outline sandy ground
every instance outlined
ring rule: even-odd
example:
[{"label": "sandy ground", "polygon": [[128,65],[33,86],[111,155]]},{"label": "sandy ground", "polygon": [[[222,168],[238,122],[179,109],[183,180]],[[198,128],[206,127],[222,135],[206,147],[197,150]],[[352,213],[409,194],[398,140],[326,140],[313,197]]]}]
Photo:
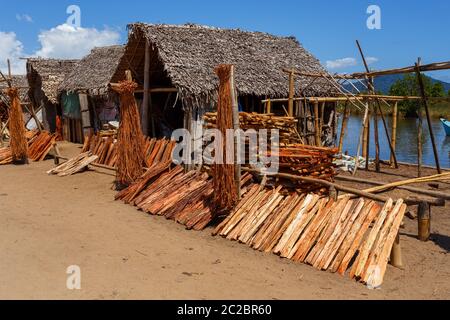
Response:
[{"label": "sandy ground", "polygon": [[[202,232],[187,231],[183,227],[161,217],[150,216],[129,206],[113,200],[114,193],[111,189],[113,178],[110,174],[91,171],[65,178],[46,176],[45,171],[53,167],[53,160],[24,166],[0,166],[0,299],[408,299],[450,299],[450,225],[448,208],[433,209],[433,240],[424,244],[416,239],[417,222],[407,219],[401,237],[405,266],[404,271],[389,266],[382,289],[370,290],[346,277],[316,270],[310,266],[294,263],[271,254],[263,254],[238,243],[211,236],[211,228]],[[72,264],[81,267],[81,290],[67,290],[66,285],[66,268]],[[69,155],[80,151],[76,146],[62,144],[62,153]]]}]

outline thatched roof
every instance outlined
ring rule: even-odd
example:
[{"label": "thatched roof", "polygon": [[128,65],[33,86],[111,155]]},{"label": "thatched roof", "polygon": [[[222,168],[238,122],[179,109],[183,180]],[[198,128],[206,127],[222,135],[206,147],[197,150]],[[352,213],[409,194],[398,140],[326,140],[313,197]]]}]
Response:
[{"label": "thatched roof", "polygon": [[43,94],[42,98],[47,100],[54,104],[58,103],[58,87],[67,75],[72,72],[73,68],[79,60],[63,60],[53,59],[29,58],[27,61],[27,72],[28,80],[32,93],[38,88],[40,88]]},{"label": "thatched roof", "polygon": [[[15,87],[19,88],[19,94],[21,101],[22,102],[26,102],[28,99],[28,83],[26,75],[12,75],[12,86]],[[8,86],[7,82],[0,82],[0,93],[4,93],[4,90],[8,88]]]},{"label": "thatched roof", "polygon": [[74,92],[78,90],[87,90],[94,95],[104,95],[108,90],[108,86],[114,73],[125,50],[125,46],[117,45],[115,46],[111,46],[94,48],[89,55],[85,57],[74,67],[72,71],[59,86],[60,91]]},{"label": "thatched roof", "polygon": [[[239,30],[227,30],[195,25],[159,25],[136,23],[128,26],[129,30],[129,38],[125,53],[114,77],[114,83],[123,78],[125,69],[131,69],[138,81],[142,84],[145,38],[149,41],[151,49],[151,60],[152,80],[157,72],[162,73],[170,79],[172,85],[178,88],[181,94],[185,107],[205,107],[205,104],[215,100],[215,92],[219,82],[213,70],[217,65],[226,63],[235,65],[235,78],[237,88],[240,94],[274,97],[288,97],[288,75],[281,70],[285,68],[294,68],[307,72],[325,71],[319,61],[306,50],[302,46],[294,37],[281,37],[259,32],[247,32]],[[305,95],[314,96],[328,95],[334,90],[327,82],[319,79],[305,91]],[[301,94],[300,86],[305,87],[312,79],[301,78],[297,83],[296,94]],[[162,66],[155,65],[155,58]]]}]

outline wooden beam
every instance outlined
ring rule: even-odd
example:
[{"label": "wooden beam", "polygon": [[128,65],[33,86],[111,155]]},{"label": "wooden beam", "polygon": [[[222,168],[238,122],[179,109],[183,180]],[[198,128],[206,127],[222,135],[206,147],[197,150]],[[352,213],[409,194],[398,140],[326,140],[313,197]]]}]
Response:
[{"label": "wooden beam", "polygon": [[238,155],[240,151],[238,147],[238,140],[240,140],[240,137],[236,135],[240,128],[239,109],[237,92],[235,84],[235,72],[234,65],[231,65],[230,76],[230,91],[232,103],[233,128],[235,132],[234,139],[234,168],[235,186],[237,191],[238,199],[241,199],[241,166],[238,161]]},{"label": "wooden beam", "polygon": [[149,101],[150,69],[150,47],[147,39],[145,42],[145,51],[144,74],[144,93],[142,105],[141,110],[141,122],[142,130],[143,134],[147,136],[149,133],[148,127],[149,119]]},{"label": "wooden beam", "polygon": [[427,123],[428,125],[430,136],[432,144],[435,161],[436,167],[439,174],[441,173],[440,163],[434,136],[433,128],[431,124],[431,119],[428,104],[427,98],[424,85],[423,80],[420,69],[420,58],[416,64],[416,72],[418,80],[420,92],[422,97],[422,102],[426,112]]},{"label": "wooden beam", "polygon": [[391,161],[391,167],[395,167],[394,161],[394,157],[396,149],[397,131],[397,126],[398,106],[398,102],[395,102],[392,114],[392,128],[391,143],[393,150],[393,152],[391,152],[390,163]]},{"label": "wooden beam", "polygon": [[290,73],[289,74],[289,90],[288,109],[288,114],[289,116],[293,116],[294,114],[294,105],[295,87],[295,75],[293,71]]}]

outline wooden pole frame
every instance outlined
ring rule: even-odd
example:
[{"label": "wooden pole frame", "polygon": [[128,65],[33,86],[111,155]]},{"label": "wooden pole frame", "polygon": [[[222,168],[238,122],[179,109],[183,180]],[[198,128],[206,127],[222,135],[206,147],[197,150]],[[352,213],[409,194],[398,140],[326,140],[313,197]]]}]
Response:
[{"label": "wooden pole frame", "polygon": [[442,172],[440,167],[439,156],[437,150],[432,124],[431,126],[431,119],[429,110],[428,103],[422,76],[420,70],[420,59],[419,57],[418,61],[415,66],[416,66],[416,74],[418,79],[419,87],[420,92],[422,97],[422,102],[426,113],[426,117],[430,135],[435,161],[436,167],[439,174]]}]

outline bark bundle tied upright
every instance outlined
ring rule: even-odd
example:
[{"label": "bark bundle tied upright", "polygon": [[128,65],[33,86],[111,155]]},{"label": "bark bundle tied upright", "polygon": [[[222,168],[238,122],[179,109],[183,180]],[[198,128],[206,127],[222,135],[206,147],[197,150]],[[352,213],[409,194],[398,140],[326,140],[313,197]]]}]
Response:
[{"label": "bark bundle tied upright", "polygon": [[118,158],[117,161],[116,186],[120,189],[129,185],[136,181],[143,173],[144,162],[145,160],[143,147],[144,145],[144,137],[141,128],[139,114],[136,101],[134,97],[134,92],[138,85],[130,79],[118,83],[114,88],[120,95],[120,124],[118,132],[117,149]]},{"label": "bark bundle tied upright", "polygon": [[10,99],[11,103],[9,114],[10,147],[11,149],[13,162],[27,162],[28,145],[26,137],[26,131],[23,116],[21,104],[19,97],[18,88],[8,88],[6,92]]},{"label": "bark bundle tied upright", "polygon": [[[217,128],[220,132],[222,136],[222,142],[221,150],[215,150],[215,152],[222,152],[223,164],[215,163],[213,168],[214,194],[214,200],[215,204],[219,210],[232,210],[238,199],[238,195],[235,180],[235,165],[226,162],[227,158],[231,158],[234,159],[234,149],[226,147],[234,144],[227,141],[226,129],[233,129],[233,106],[231,78],[232,71],[231,73],[232,65],[220,65],[214,70],[220,79],[219,87],[217,109]],[[226,156],[228,152],[233,152],[233,155]]]}]

